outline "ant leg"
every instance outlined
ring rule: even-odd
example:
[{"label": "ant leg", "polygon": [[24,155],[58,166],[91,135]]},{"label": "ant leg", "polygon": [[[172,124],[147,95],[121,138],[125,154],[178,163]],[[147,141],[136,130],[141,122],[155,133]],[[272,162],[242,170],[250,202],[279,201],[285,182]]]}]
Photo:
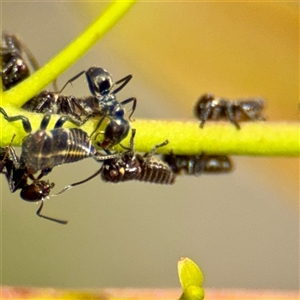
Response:
[{"label": "ant leg", "polygon": [[60,91],[57,92],[60,93],[61,93],[69,83],[72,84],[72,82],[79,78],[81,76],[85,73],[86,73],[86,71],[82,71],[67,81]]},{"label": "ant leg", "polygon": [[105,155],[104,155],[97,151],[95,155],[93,157],[95,160],[99,162],[100,161],[109,160],[113,159],[118,158],[120,157],[120,153],[112,154],[111,154],[109,150],[105,149],[104,149],[107,154]]},{"label": "ant leg", "polygon": [[151,158],[155,153],[157,149],[164,146],[168,144],[169,142],[170,141],[166,140],[162,143],[154,146],[150,152],[146,154],[145,164],[148,164],[150,162]]},{"label": "ant leg", "polygon": [[115,94],[117,93],[126,86],[128,82],[132,79],[132,75],[129,75],[121,79],[116,82],[115,82],[114,86],[118,85],[118,84],[122,83],[119,87],[112,91],[111,92]]},{"label": "ant leg", "polygon": [[133,102],[132,107],[132,111],[129,116],[130,117],[128,117],[130,121],[134,121],[135,120],[131,120],[131,116],[132,116],[136,108],[137,101],[138,100],[134,97],[127,99],[121,102],[120,104],[125,105],[131,102]]},{"label": "ant leg", "polygon": [[40,125],[40,130],[46,130],[49,124],[51,117],[51,113],[46,113],[43,117],[43,118]]},{"label": "ant leg", "polygon": [[44,203],[43,199],[41,202],[41,204],[36,213],[39,217],[52,221],[56,222],[60,224],[64,224],[64,225],[68,223],[69,222],[65,220],[61,220],[49,217],[46,216],[41,214],[41,211],[43,207]]},{"label": "ant leg", "polygon": [[[81,121],[81,120],[80,116],[83,114],[85,116],[89,115],[89,113],[87,113],[85,109],[82,101],[80,102],[76,97],[70,96],[71,97],[66,97],[66,100],[68,104],[68,106],[70,110],[70,115],[74,116],[77,119]],[[79,113],[76,112],[79,111]]]},{"label": "ant leg", "polygon": [[48,175],[52,170],[54,168],[44,168],[46,169],[42,169],[42,170],[38,177],[36,178],[38,179],[31,178],[31,174],[29,174],[29,177],[33,180],[39,180],[43,177]]},{"label": "ant leg", "polygon": [[32,132],[32,128],[30,122],[28,118],[22,115],[20,115],[9,117],[5,111],[1,106],[0,108],[0,113],[2,113],[3,114],[5,119],[9,122],[14,122],[20,120],[22,121],[23,126],[24,130],[26,133],[30,133]]},{"label": "ant leg", "polygon": [[132,134],[130,140],[130,148],[124,146],[120,143],[119,145],[124,149],[128,151],[132,151],[130,152],[134,153],[134,140],[136,132],[136,129],[134,128],[132,128]]},{"label": "ant leg", "polygon": [[202,114],[201,112],[200,119],[200,128],[203,128],[205,123],[208,119],[213,110],[211,104],[208,104],[204,112]]},{"label": "ant leg", "polygon": [[[7,172],[3,172],[3,169],[5,165],[5,161],[7,157],[11,150],[11,145],[16,135],[14,134],[12,137],[10,144],[6,147],[6,150],[2,160],[0,162],[0,172],[4,174],[8,173]],[[15,151],[14,154],[16,154]]]},{"label": "ant leg", "polygon": [[55,129],[60,128],[64,125],[64,123],[68,121],[73,124],[77,126],[81,126],[82,125],[89,119],[94,115],[90,114],[86,116],[84,120],[81,120],[75,119],[68,115],[65,115],[59,118],[56,123],[54,127]]},{"label": "ant leg", "polygon": [[133,153],[134,153],[134,140],[136,132],[136,129],[134,128],[132,128],[132,134],[130,140],[130,146],[129,148],[124,146],[120,143],[119,144],[122,148]]},{"label": "ant leg", "polygon": [[237,130],[240,130],[240,126],[236,120],[234,112],[234,109],[232,105],[230,105],[226,107],[225,112],[226,116],[228,117],[229,121],[235,125]]},{"label": "ant leg", "polygon": [[83,180],[69,185],[64,187],[63,189],[56,194],[50,195],[52,196],[56,196],[63,193],[68,190],[76,186],[84,183],[92,179],[102,172],[103,168],[103,164],[102,164],[101,168],[94,173],[94,174],[87,178]]},{"label": "ant leg", "polygon": [[98,130],[101,125],[103,121],[106,117],[107,116],[103,116],[98,123],[96,127],[92,133],[90,135],[90,139],[92,137],[94,133]]},{"label": "ant leg", "polygon": [[136,129],[134,128],[132,128],[132,134],[130,140],[130,149],[133,153],[134,151],[134,140],[136,133]]}]

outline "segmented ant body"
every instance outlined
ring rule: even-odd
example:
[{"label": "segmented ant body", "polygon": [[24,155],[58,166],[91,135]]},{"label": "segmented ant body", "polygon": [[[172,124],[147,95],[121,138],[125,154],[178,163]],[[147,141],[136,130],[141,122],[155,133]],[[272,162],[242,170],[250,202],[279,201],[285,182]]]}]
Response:
[{"label": "segmented ant body", "polygon": [[[49,181],[44,181],[34,177],[34,176],[26,167],[21,169],[19,159],[16,153],[14,148],[10,145],[5,148],[0,147],[0,172],[5,175],[9,186],[10,191],[13,193],[20,189],[20,196],[23,200],[31,202],[35,202],[42,201],[36,213],[40,217],[62,224],[67,224],[67,221],[57,219],[42,215],[41,212],[43,207],[44,201],[49,195],[51,191],[54,187],[54,183],[49,183]],[[34,181],[30,184],[28,184],[28,179]]]},{"label": "segmented ant body", "polygon": [[[124,152],[119,154],[119,156],[105,160],[99,170],[91,176],[79,182],[77,182],[67,186],[58,193],[56,195],[60,194],[70,189],[75,186],[82,184],[90,180],[100,174],[103,181],[116,183],[133,180],[137,180],[147,182],[161,184],[172,184],[175,182],[176,176],[167,164],[158,159],[154,159],[153,156],[157,148],[164,147],[168,143],[167,139],[164,143],[154,146],[150,153],[147,153],[143,156],[135,153],[134,148],[134,139],[136,131],[132,128],[132,134],[130,142],[130,149]],[[110,154],[109,150],[105,151]]]},{"label": "segmented ant body", "polygon": [[162,160],[167,163],[175,174],[181,174],[184,172],[185,174],[198,176],[203,173],[208,173],[212,174],[219,173],[227,173],[232,171],[232,163],[231,159],[227,156],[217,155],[208,155],[203,153],[199,155],[176,155],[172,153],[168,154],[162,156]]},{"label": "segmented ant body", "polygon": [[68,116],[61,116],[56,123],[53,130],[46,130],[51,118],[51,114],[49,113],[45,114],[40,125],[40,129],[33,133],[29,119],[23,115],[19,115],[11,117],[7,115],[3,108],[0,107],[0,111],[8,122],[22,121],[23,127],[28,134],[23,140],[22,147],[22,152],[20,158],[20,168],[22,169],[26,168],[31,175],[41,170],[41,174],[39,175],[38,179],[52,171],[53,167],[67,163],[72,163],[88,157],[92,157],[97,161],[102,161],[109,158],[115,157],[118,155],[104,155],[97,151],[92,144],[87,133],[79,128],[75,128],[67,129],[62,127],[65,122],[69,121],[77,125],[75,121]]},{"label": "segmented ant body", "polygon": [[154,183],[163,184],[174,184],[176,176],[168,166],[160,160],[153,157],[156,151],[156,149],[164,146],[169,143],[166,140],[164,143],[154,146],[150,153],[148,153],[143,156],[135,153],[134,148],[134,139],[136,131],[132,128],[132,134],[130,142],[130,149],[122,154],[119,158],[104,161],[102,170],[101,177],[104,181],[116,183],[123,181],[136,180]]},{"label": "segmented ant body", "polygon": [[30,73],[30,69],[24,57],[25,53],[31,66],[36,71],[39,67],[37,62],[30,50],[15,36],[11,34],[4,32],[2,37],[3,43],[2,47],[0,49],[0,54],[2,61],[2,70],[0,74],[2,78],[2,86],[3,90],[7,90],[16,85],[20,82],[29,77]]},{"label": "segmented ant body", "polygon": [[211,94],[205,94],[200,97],[195,106],[194,111],[195,116],[200,120],[200,127],[203,128],[204,124],[207,120],[212,120],[227,119],[236,126],[237,129],[240,129],[238,122],[242,121],[255,120],[265,120],[262,115],[262,111],[264,107],[264,101],[262,98],[258,98],[240,99],[233,101],[228,100],[224,98],[218,98]]},{"label": "segmented ant body", "polygon": [[83,99],[70,95],[71,96],[62,95],[58,92],[43,91],[36,96],[25,103],[22,108],[28,111],[40,113],[47,113],[49,112],[55,114],[68,115],[75,120],[81,125],[86,121],[81,119],[93,114],[88,112],[88,107],[92,97],[83,98]]},{"label": "segmented ant body", "polygon": [[[100,146],[106,149],[122,141],[128,134],[130,127],[129,121],[125,119],[124,117],[125,113],[124,105],[132,102],[132,110],[129,116],[129,120],[136,109],[136,98],[129,98],[120,102],[116,99],[116,95],[131,79],[133,75],[129,75],[119,80],[114,85],[111,75],[104,69],[96,67],[92,67],[85,72],[90,91],[94,97],[94,105],[88,105],[91,107],[93,114],[102,116],[94,132],[100,127],[105,118],[110,119],[104,131],[104,138]],[[117,88],[113,89],[113,87],[119,85]]]},{"label": "segmented ant body", "polygon": [[[121,102],[117,100],[116,95],[131,79],[133,75],[129,75],[114,83],[112,77],[105,69],[97,67],[92,67],[85,71],[81,72],[69,80],[64,86],[59,93],[50,92],[44,91],[23,105],[24,109],[34,112],[49,112],[61,114],[67,114],[82,124],[86,121],[81,119],[82,116],[101,116],[100,120],[92,134],[93,135],[101,125],[105,118],[109,120],[104,133],[104,139],[100,147],[108,148],[118,143],[125,138],[128,134],[130,127],[129,121],[124,118],[125,112],[124,105],[132,102],[132,111],[129,117],[129,120],[136,108],[136,98],[130,98]],[[60,94],[68,84],[79,78],[84,73],[87,79],[89,88],[92,96],[80,98],[72,96],[64,96]],[[121,85],[114,89],[115,85]]]}]

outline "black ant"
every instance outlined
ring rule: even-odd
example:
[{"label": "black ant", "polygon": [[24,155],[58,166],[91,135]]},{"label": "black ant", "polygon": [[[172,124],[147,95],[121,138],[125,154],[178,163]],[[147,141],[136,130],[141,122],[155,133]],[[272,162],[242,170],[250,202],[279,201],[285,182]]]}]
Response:
[{"label": "black ant", "polygon": [[[132,102],[132,111],[129,117],[129,121],[136,108],[136,98],[130,98],[120,102],[116,99],[116,95],[131,79],[133,75],[129,75],[114,83],[111,74],[104,69],[99,67],[92,67],[85,71],[81,72],[69,80],[58,93],[44,91],[23,105],[24,109],[34,112],[50,112],[60,114],[66,114],[74,118],[83,125],[86,120],[81,120],[81,116],[100,116],[101,118],[91,136],[95,133],[105,119],[109,120],[106,128],[104,132],[104,139],[101,145],[102,148],[108,148],[118,143],[127,136],[130,128],[129,122],[124,119],[125,112],[124,105]],[[85,73],[88,84],[92,96],[80,98],[72,96],[64,96],[60,94],[67,85],[83,75]],[[118,88],[113,88],[118,85]]]},{"label": "black ant", "polygon": [[[41,212],[44,204],[44,200],[49,196],[50,192],[54,187],[54,183],[49,183],[49,181],[45,181],[35,178],[26,167],[21,169],[19,159],[16,153],[14,148],[10,145],[5,148],[0,147],[0,172],[5,175],[8,182],[9,188],[12,193],[13,193],[20,189],[21,190],[20,195],[21,198],[26,201],[33,202],[41,201],[40,207],[38,209],[36,213],[39,217],[62,224],[67,224],[67,221],[57,219],[42,215]],[[28,184],[29,177],[34,183]],[[14,140],[15,134],[12,139]]]},{"label": "black ant", "polygon": [[30,76],[30,70],[28,66],[24,57],[24,52],[33,70],[38,70],[39,66],[36,60],[31,52],[27,46],[23,43],[14,35],[10,34],[6,32],[3,32],[2,39],[4,45],[0,49],[0,54],[2,61],[2,70],[0,74],[2,78],[2,89],[7,90],[11,88]]},{"label": "black ant", "polygon": [[136,130],[132,128],[132,135],[130,141],[130,149],[124,152],[120,157],[104,161],[103,165],[103,169],[101,174],[101,178],[105,181],[110,182],[117,183],[121,181],[136,180],[154,183],[163,184],[173,184],[175,181],[175,176],[171,169],[164,163],[158,159],[154,159],[153,157],[157,149],[164,146],[168,144],[168,140],[158,145],[155,145],[149,153],[147,153],[143,156],[135,153],[134,146],[134,141]]},{"label": "black ant", "polygon": [[222,118],[226,118],[235,125],[237,129],[240,129],[240,124],[239,126],[238,121],[256,120],[265,120],[261,114],[264,107],[264,100],[260,98],[239,99],[234,101],[230,101],[226,99],[222,98],[218,98],[211,94],[205,94],[200,97],[195,106],[194,111],[195,116],[200,120],[200,127],[203,128],[204,124],[207,120],[218,120]]},{"label": "black ant", "polygon": [[227,173],[233,170],[232,163],[231,159],[227,156],[219,155],[208,155],[204,153],[197,155],[176,155],[171,152],[170,154],[166,154],[162,156],[162,160],[167,163],[175,174],[180,174],[183,172],[190,175],[194,175],[198,176],[202,173],[208,173],[212,174],[219,173]]},{"label": "black ant", "polygon": [[[82,181],[74,183],[65,187],[65,188],[55,195],[55,196],[64,192],[75,186],[85,183],[100,174],[103,181],[115,183],[133,180],[137,180],[142,181],[160,184],[172,184],[175,182],[176,176],[169,166],[160,160],[153,158],[157,148],[163,147],[168,144],[168,140],[158,145],[154,146],[150,153],[147,153],[143,156],[135,153],[134,146],[134,138],[136,133],[136,129],[132,129],[132,135],[130,141],[130,148],[126,151],[119,154],[119,156],[114,158],[105,160],[99,170],[91,176]],[[110,154],[109,150],[105,151]]]}]

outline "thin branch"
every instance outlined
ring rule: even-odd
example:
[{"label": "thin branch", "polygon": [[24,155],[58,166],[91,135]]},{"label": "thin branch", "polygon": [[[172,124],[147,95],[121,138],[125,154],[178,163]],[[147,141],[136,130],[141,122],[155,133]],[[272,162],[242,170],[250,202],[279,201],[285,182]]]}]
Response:
[{"label": "thin branch", "polygon": [[[199,122],[195,121],[155,120],[144,120],[138,119],[130,124],[132,128],[136,128],[137,132],[135,140],[135,149],[142,152],[149,152],[153,146],[162,142],[168,139],[169,143],[166,147],[159,148],[158,152],[168,153],[171,149],[177,154],[198,154],[204,151],[209,154],[247,155],[258,156],[279,156],[294,157],[299,156],[300,141],[299,134],[299,123],[283,123],[255,122],[241,123],[241,130],[237,130],[231,123],[219,123],[207,122],[203,129],[199,128]],[[5,131],[2,136],[2,145],[8,145],[14,132],[17,135],[14,141],[14,146],[20,146],[25,135],[21,122],[7,123],[4,118],[0,118],[0,124],[4,125]],[[26,115],[30,120],[34,129],[38,129],[42,116],[41,114],[31,113],[26,112]],[[93,131],[99,120],[100,119],[90,119],[86,124],[82,126],[82,129],[89,133]],[[10,117],[21,112],[16,109],[12,108],[6,111]],[[53,128],[55,122],[59,116],[53,115],[49,128]],[[121,141],[123,145],[128,145],[130,134],[125,141]],[[75,127],[67,123],[65,127]],[[98,135],[99,141],[102,135]]]}]

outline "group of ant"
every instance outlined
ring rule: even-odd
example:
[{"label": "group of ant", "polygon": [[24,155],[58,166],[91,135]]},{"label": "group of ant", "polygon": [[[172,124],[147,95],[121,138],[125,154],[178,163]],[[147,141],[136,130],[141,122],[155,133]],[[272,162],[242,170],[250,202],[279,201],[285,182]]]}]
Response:
[{"label": "group of ant", "polygon": [[[102,164],[98,171],[84,180],[68,185],[55,195],[60,194],[73,187],[85,183],[100,174],[103,181],[117,183],[123,181],[137,180],[154,183],[165,184],[174,184],[176,175],[183,173],[197,175],[204,173],[212,173],[231,172],[233,163],[229,157],[220,155],[210,155],[203,153],[194,156],[184,155],[176,155],[172,152],[164,155],[160,159],[154,157],[157,148],[162,147],[168,144],[167,140],[160,144],[154,146],[150,153],[142,155],[135,153],[134,142],[136,130],[131,128],[130,148],[123,147],[125,152],[112,153],[109,149],[118,144],[129,134],[131,117],[136,109],[137,101],[134,97],[118,102],[116,94],[125,87],[133,75],[129,75],[114,83],[111,74],[101,67],[93,67],[81,72],[69,80],[60,91],[52,91],[43,91],[24,104],[22,108],[29,111],[44,114],[38,130],[33,133],[30,121],[25,115],[9,116],[1,106],[0,112],[8,122],[21,121],[25,132],[29,134],[23,139],[21,154],[19,158],[11,144],[15,136],[7,147],[0,147],[0,170],[6,177],[11,193],[21,189],[20,197],[27,201],[42,201],[36,213],[40,217],[65,225],[68,222],[40,214],[45,200],[49,195],[55,184],[41,179],[50,173],[53,167],[91,157]],[[205,94],[197,101],[194,111],[195,115],[200,121],[201,129],[207,120],[227,119],[240,129],[238,121],[255,120],[263,120],[262,111],[265,103],[261,98],[243,99],[232,101],[216,97],[210,94]],[[8,90],[30,76],[30,69],[36,70],[40,67],[30,50],[15,36],[4,32],[0,52],[2,60],[2,69],[1,73],[3,90]],[[85,75],[91,95],[86,97],[65,96],[61,94],[65,87],[84,74]],[[62,128],[67,121],[80,126],[93,117],[101,117],[94,131],[89,135],[80,128]],[[105,120],[107,124],[103,133],[103,141],[95,143],[102,148],[104,153],[96,149],[92,142],[92,137]],[[52,130],[47,130],[52,114],[57,114],[61,115]],[[126,104],[132,104],[130,116],[125,120],[125,108]]]}]

